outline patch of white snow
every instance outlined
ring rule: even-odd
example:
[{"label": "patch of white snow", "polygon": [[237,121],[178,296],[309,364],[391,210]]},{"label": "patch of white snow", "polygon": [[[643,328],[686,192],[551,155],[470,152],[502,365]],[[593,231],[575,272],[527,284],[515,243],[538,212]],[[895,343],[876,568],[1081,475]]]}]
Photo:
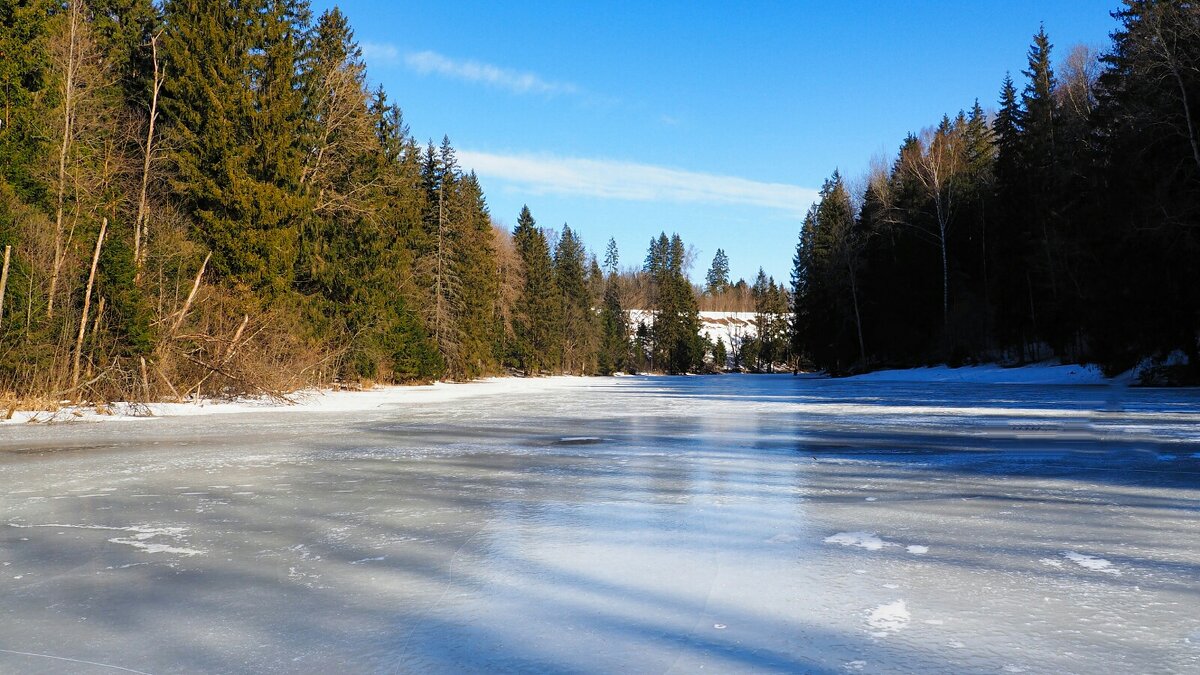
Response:
[{"label": "patch of white snow", "polygon": [[1068,551],[1061,554],[1066,558],[1083,568],[1117,576],[1121,575],[1121,571],[1113,566],[1111,562],[1105,559],[1072,551]]},{"label": "patch of white snow", "polygon": [[824,543],[839,544],[845,546],[851,546],[858,547],[873,551],[877,551],[887,546],[896,546],[899,544],[882,540],[876,533],[860,532],[840,532],[825,538]]},{"label": "patch of white snow", "polygon": [[904,600],[897,600],[890,603],[882,605],[870,611],[867,617],[867,624],[876,631],[872,634],[879,637],[899,631],[906,627],[910,621],[911,616]]}]

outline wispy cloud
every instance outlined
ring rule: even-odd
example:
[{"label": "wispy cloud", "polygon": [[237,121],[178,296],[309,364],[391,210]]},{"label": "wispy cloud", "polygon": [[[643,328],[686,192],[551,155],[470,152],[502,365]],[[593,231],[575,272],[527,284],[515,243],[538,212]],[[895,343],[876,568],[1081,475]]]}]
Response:
[{"label": "wispy cloud", "polygon": [[370,64],[382,66],[399,64],[401,60],[401,52],[396,46],[385,43],[363,42],[360,46],[365,60]]},{"label": "wispy cloud", "polygon": [[513,184],[532,194],[554,194],[637,201],[665,201],[692,204],[747,205],[789,212],[799,218],[817,197],[817,190],[789,184],[761,182],[737,177],[689,171],[652,165],[621,161],[529,155],[507,155],[461,150],[458,155],[461,164],[482,175]]},{"label": "wispy cloud", "polygon": [[373,42],[362,43],[362,52],[368,61],[380,65],[402,65],[417,73],[431,74],[513,92],[517,94],[538,94],[545,95],[568,94],[582,94],[583,90],[578,86],[569,82],[553,82],[535,73],[520,71],[468,59],[454,59],[436,52],[411,52],[403,53],[392,44]]}]

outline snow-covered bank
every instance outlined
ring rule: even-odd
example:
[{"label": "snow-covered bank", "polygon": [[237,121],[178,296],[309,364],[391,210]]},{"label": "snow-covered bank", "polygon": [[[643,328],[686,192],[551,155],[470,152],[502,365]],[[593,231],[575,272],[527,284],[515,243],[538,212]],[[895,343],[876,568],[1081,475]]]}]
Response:
[{"label": "snow-covered bank", "polygon": [[[755,322],[756,314],[751,312],[699,311],[699,332],[706,340],[715,343],[719,338],[727,348],[732,348],[756,337],[757,331]],[[627,311],[631,331],[635,331],[638,323],[644,323],[649,327],[653,325],[654,316],[651,311],[639,309],[632,309]]]},{"label": "snow-covered bank", "polygon": [[80,422],[99,422],[149,420],[165,417],[272,412],[295,412],[318,413],[363,411],[398,405],[453,401],[479,395],[518,395],[524,392],[580,386],[587,378],[568,376],[539,378],[490,378],[471,382],[405,386],[381,386],[363,391],[312,389],[289,394],[286,400],[268,397],[247,397],[229,400],[202,399],[180,403],[161,402],[148,404],[119,402],[96,406],[66,406],[56,411],[21,410],[0,424]]},{"label": "snow-covered bank", "polygon": [[1018,367],[1005,367],[993,364],[953,368],[944,365],[932,367],[878,371],[850,377],[845,379],[864,382],[930,382],[992,384],[1025,384],[1098,385],[1110,383],[1114,380],[1105,377],[1097,365],[1061,365],[1041,364]]}]

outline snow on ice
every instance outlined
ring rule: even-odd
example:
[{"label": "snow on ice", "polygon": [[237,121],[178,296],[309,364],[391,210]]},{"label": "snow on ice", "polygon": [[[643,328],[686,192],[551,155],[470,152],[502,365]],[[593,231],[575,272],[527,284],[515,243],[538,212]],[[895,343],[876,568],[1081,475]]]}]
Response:
[{"label": "snow on ice", "polygon": [[897,600],[893,602],[878,606],[869,612],[867,618],[867,624],[876,631],[871,634],[877,637],[882,637],[899,631],[905,628],[910,622],[910,613],[904,600]]},{"label": "snow on ice", "polygon": [[875,534],[877,533],[865,532],[841,532],[824,538],[825,543],[839,544],[845,546],[859,547],[872,551],[877,551],[888,546],[897,546],[897,543],[884,541]]}]

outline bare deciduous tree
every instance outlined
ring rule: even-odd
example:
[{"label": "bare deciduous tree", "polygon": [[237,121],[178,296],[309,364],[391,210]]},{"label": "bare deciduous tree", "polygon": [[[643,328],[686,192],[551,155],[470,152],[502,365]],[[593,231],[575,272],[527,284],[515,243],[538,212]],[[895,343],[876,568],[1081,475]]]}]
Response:
[{"label": "bare deciduous tree", "polygon": [[951,224],[959,188],[958,183],[964,164],[963,147],[960,130],[950,123],[947,117],[939,127],[926,130],[903,150],[900,160],[902,169],[915,180],[933,205],[937,239],[940,247],[943,282],[943,324],[949,319],[949,271],[947,247],[947,232]]},{"label": "bare deciduous tree", "polygon": [[86,93],[86,86],[81,83],[81,75],[89,60],[96,58],[96,51],[90,35],[82,0],[70,0],[65,15],[65,27],[52,43],[52,61],[60,75],[61,115],[60,141],[57,156],[57,171],[54,186],[56,197],[54,243],[54,255],[50,277],[50,285],[46,316],[52,316],[59,282],[59,277],[69,240],[64,219],[69,187],[68,162],[71,157],[75,138],[75,124],[80,100]]},{"label": "bare deciduous tree", "polygon": [[150,41],[153,70],[153,77],[151,85],[151,99],[147,123],[146,136],[143,146],[143,160],[139,196],[135,221],[134,250],[135,266],[139,274],[146,257],[144,248],[147,235],[148,214],[147,195],[150,179],[152,162],[155,155],[155,127],[158,115],[158,100],[165,78],[165,72],[160,64],[158,56],[158,35],[154,35]]},{"label": "bare deciduous tree", "polygon": [[1059,85],[1056,91],[1059,106],[1079,119],[1087,119],[1096,104],[1095,85],[1100,73],[1099,51],[1087,45],[1079,44],[1072,48],[1060,69],[1059,76]]},{"label": "bare deciduous tree", "polygon": [[1200,11],[1191,3],[1154,2],[1145,4],[1143,22],[1144,32],[1139,31],[1141,38],[1134,43],[1150,58],[1139,61],[1144,64],[1141,75],[1148,78],[1168,79],[1177,93],[1184,121],[1183,133],[1189,142],[1195,164],[1200,170],[1200,141],[1197,137],[1197,127],[1189,99],[1195,92],[1189,92],[1187,81],[1200,75],[1200,60],[1188,57],[1189,51],[1194,54],[1196,44],[1200,44]]}]

